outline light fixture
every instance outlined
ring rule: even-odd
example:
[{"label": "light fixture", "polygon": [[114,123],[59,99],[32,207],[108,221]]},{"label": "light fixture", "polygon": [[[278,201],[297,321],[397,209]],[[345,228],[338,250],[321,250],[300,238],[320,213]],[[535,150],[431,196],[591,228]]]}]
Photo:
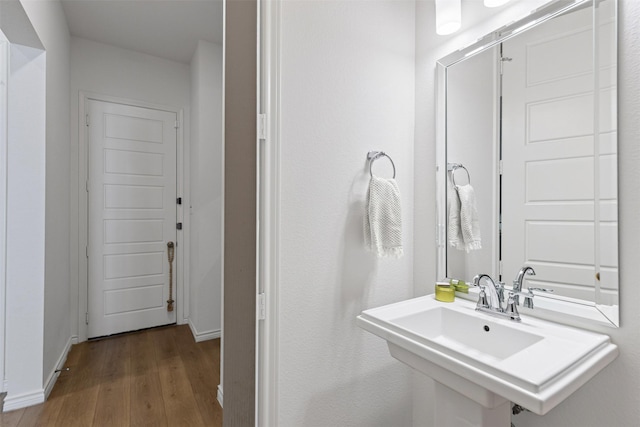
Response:
[{"label": "light fixture", "polygon": [[446,35],[451,34],[459,30],[461,26],[461,0],[435,0],[436,20],[436,33],[440,35]]},{"label": "light fixture", "polygon": [[494,7],[503,6],[501,5],[505,4],[511,0],[484,0],[484,5],[491,8]]}]

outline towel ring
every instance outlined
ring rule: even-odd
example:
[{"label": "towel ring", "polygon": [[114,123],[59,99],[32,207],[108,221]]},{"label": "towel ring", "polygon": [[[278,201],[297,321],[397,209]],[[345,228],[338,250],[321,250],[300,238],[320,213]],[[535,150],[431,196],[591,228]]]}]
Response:
[{"label": "towel ring", "polygon": [[468,181],[468,184],[470,184],[470,175],[467,169],[461,164],[453,164],[451,167],[451,176],[452,182],[454,186],[458,186],[457,185],[455,181],[455,174],[456,170],[460,168],[464,170],[466,173]]},{"label": "towel ring", "polygon": [[373,177],[372,168],[372,166],[375,160],[379,159],[381,157],[385,157],[389,159],[393,168],[393,179],[395,179],[396,175],[396,170],[395,165],[391,157],[384,152],[380,151],[372,151],[368,153],[367,157],[369,161],[370,171],[370,176]]}]

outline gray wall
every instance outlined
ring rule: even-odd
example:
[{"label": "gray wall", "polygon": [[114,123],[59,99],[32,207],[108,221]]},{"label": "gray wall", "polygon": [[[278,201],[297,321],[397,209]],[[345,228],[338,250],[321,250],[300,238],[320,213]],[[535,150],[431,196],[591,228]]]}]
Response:
[{"label": "gray wall", "polygon": [[256,125],[257,55],[256,48],[257,26],[257,0],[231,0],[226,2],[225,77],[225,149],[224,225],[223,344],[223,375],[224,409],[223,423],[225,427],[255,425],[255,376],[256,230]]}]

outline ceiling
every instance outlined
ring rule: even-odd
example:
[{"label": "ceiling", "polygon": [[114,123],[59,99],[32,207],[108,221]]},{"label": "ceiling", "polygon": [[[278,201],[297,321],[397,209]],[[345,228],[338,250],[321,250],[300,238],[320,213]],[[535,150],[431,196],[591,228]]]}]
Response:
[{"label": "ceiling", "polygon": [[184,63],[189,63],[199,40],[222,44],[223,40],[223,0],[61,0],[71,35]]}]

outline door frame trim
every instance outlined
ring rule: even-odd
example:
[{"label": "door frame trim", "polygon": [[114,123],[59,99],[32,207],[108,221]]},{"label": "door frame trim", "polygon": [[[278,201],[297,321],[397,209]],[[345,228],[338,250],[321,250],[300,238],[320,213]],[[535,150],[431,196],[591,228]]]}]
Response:
[{"label": "door frame trim", "polygon": [[280,245],[280,190],[281,186],[280,165],[281,145],[280,136],[281,38],[281,0],[271,1],[259,0],[258,33],[259,45],[258,96],[260,113],[266,115],[265,141],[258,141],[258,223],[258,293],[264,293],[265,303],[265,313],[264,320],[258,320],[256,356],[257,372],[256,403],[257,407],[256,426],[266,426],[277,425],[279,418],[280,336],[279,313]]},{"label": "door frame trim", "polygon": [[176,258],[176,265],[177,269],[175,295],[176,303],[176,324],[186,324],[189,316],[189,273],[188,269],[190,240],[188,230],[190,230],[188,210],[185,214],[186,207],[190,206],[189,182],[190,154],[188,141],[184,138],[185,129],[184,108],[169,106],[85,91],[80,91],[78,102],[78,212],[78,266],[77,270],[78,276],[78,342],[86,341],[88,337],[88,328],[85,320],[88,309],[88,260],[85,252],[80,249],[88,245],[88,199],[85,184],[88,178],[88,137],[85,117],[89,101],[93,100],[114,103],[175,113],[179,124],[176,145],[176,189],[178,197],[183,197],[182,205],[176,205],[177,221],[183,223],[183,231],[177,233],[177,247],[182,249],[177,251]]},{"label": "door frame trim", "polygon": [[0,102],[3,106],[2,110],[4,113],[0,118],[1,129],[0,136],[0,329],[2,336],[0,339],[0,393],[5,392],[7,388],[5,374],[5,347],[6,335],[5,331],[6,313],[6,273],[7,201],[8,155],[8,91],[9,69],[9,42],[0,40],[0,54],[3,58],[0,61],[4,66],[0,73]]}]

